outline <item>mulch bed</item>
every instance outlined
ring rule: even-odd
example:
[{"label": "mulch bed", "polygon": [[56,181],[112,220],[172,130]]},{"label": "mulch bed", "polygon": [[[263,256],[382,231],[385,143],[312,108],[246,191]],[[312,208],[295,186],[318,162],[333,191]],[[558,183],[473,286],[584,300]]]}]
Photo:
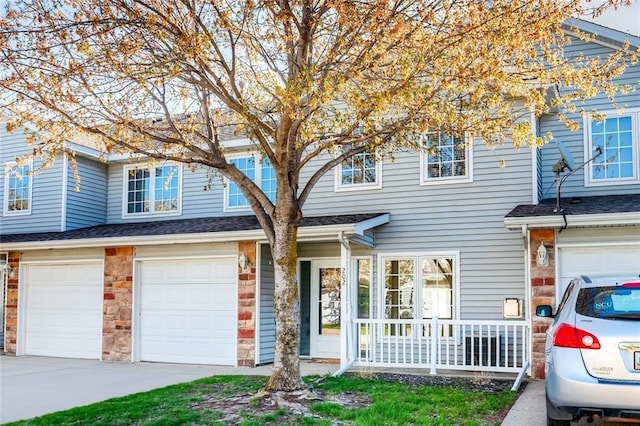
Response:
[{"label": "mulch bed", "polygon": [[[401,383],[412,386],[448,386],[472,391],[498,393],[511,388],[513,384],[513,380],[490,378],[485,376],[465,377],[434,375],[407,374],[389,373],[372,373],[346,372],[345,377],[365,377],[380,381]],[[520,389],[524,389],[524,382]]]}]

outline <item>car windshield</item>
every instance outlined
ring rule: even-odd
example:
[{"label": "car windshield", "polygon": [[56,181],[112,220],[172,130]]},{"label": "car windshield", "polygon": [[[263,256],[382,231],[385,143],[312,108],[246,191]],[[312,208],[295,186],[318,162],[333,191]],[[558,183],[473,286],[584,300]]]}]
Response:
[{"label": "car windshield", "polygon": [[575,310],[579,314],[595,318],[610,319],[623,319],[640,320],[640,287],[635,287],[627,288],[623,286],[611,287],[613,286],[607,286],[603,287],[583,288],[579,292]]}]

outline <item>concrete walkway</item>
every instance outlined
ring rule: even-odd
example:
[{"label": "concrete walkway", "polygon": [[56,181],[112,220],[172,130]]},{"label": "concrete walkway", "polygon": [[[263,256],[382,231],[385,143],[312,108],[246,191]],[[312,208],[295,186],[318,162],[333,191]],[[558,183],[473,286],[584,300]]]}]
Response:
[{"label": "concrete walkway", "polygon": [[501,426],[546,426],[545,381],[534,380],[530,380],[521,394],[503,421]]},{"label": "concrete walkway", "polygon": [[[545,381],[535,380],[531,379],[528,383],[524,390],[503,421],[502,426],[546,426],[546,421]],[[611,424],[595,418],[592,423],[588,423],[587,418],[583,418],[578,422],[571,422],[572,425],[604,426]]]},{"label": "concrete walkway", "polygon": [[[152,363],[113,363],[88,360],[27,356],[18,357],[3,355],[0,359],[0,423],[31,418],[54,412],[105,400],[112,398],[145,391],[216,375],[231,374],[256,375],[271,375],[271,365],[254,368]],[[338,369],[338,364],[311,362],[302,361],[301,365],[302,375],[331,373]]]}]

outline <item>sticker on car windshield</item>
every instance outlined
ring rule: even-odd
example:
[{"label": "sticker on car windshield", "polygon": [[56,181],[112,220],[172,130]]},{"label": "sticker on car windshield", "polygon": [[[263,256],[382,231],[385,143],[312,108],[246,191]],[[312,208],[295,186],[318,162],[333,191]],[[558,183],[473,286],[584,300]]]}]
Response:
[{"label": "sticker on car windshield", "polygon": [[634,369],[636,370],[640,370],[640,351],[636,351],[635,353],[634,351]]}]

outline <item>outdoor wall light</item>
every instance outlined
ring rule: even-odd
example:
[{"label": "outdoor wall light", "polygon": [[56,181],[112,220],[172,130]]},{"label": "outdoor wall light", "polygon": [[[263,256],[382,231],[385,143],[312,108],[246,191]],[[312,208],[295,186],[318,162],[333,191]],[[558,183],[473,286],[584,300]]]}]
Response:
[{"label": "outdoor wall light", "polygon": [[6,263],[0,265],[0,269],[4,276],[11,278],[15,278],[15,274],[13,269],[10,264]]},{"label": "outdoor wall light", "polygon": [[251,268],[251,264],[249,260],[246,256],[244,252],[241,252],[239,257],[238,260],[238,264],[243,273],[244,272],[249,272],[250,268]]},{"label": "outdoor wall light", "polygon": [[537,262],[536,262],[538,266],[547,266],[549,265],[548,252],[546,248],[542,242],[541,241],[540,245],[537,250]]}]

